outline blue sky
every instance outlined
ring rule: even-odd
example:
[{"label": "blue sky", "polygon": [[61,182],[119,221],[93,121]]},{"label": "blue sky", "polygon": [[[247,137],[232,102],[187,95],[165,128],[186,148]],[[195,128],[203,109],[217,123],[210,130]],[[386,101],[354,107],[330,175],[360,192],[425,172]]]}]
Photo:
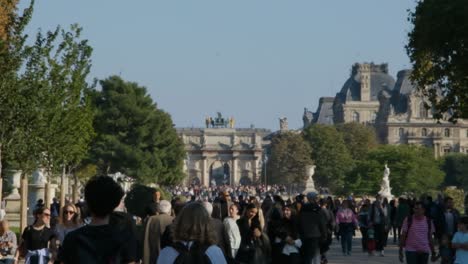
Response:
[{"label": "blue sky", "polygon": [[[33,34],[40,28],[44,30],[54,29],[57,25],[67,26],[73,23],[80,24],[94,49],[91,78],[103,79],[111,75],[119,75],[126,80],[136,82],[146,87],[159,107],[170,113],[177,127],[203,127],[205,116],[214,116],[219,110],[226,116],[235,116],[237,127],[248,127],[252,124],[258,128],[279,129],[279,117],[287,117],[291,128],[301,128],[304,106],[315,111],[321,96],[335,96],[349,76],[351,65],[356,62],[389,63],[390,73],[395,77],[397,71],[410,66],[404,47],[410,27],[407,17],[407,10],[415,8],[415,0],[331,0],[324,1],[310,0],[168,0],[164,1],[154,0],[37,0],[34,15],[28,29],[29,34]],[[20,0],[22,8],[29,1]]]}]

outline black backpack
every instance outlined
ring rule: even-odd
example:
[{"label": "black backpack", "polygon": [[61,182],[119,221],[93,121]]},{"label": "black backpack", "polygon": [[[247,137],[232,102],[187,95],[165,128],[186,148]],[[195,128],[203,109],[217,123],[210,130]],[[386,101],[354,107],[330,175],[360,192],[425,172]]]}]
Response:
[{"label": "black backpack", "polygon": [[173,264],[212,264],[209,258],[206,254],[206,250],[208,249],[208,246],[203,246],[196,242],[194,242],[190,248],[184,244],[180,242],[176,242],[172,246],[179,254],[175,260]]}]

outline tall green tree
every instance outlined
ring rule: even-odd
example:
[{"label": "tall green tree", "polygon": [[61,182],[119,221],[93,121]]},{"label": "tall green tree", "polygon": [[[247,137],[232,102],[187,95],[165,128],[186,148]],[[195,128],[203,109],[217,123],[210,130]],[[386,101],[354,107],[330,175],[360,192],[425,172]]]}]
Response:
[{"label": "tall green tree", "polygon": [[100,173],[111,173],[120,172],[134,178],[138,181],[144,183],[174,184],[180,182],[184,176],[182,170],[185,153],[182,141],[177,135],[170,116],[165,112],[159,109],[147,93],[146,88],[142,87],[135,83],[127,82],[116,76],[112,76],[100,82],[102,90],[93,92],[94,104],[97,110],[94,125],[97,135],[91,149],[91,159],[98,165]]},{"label": "tall green tree", "polygon": [[347,123],[341,124],[336,125],[336,129],[340,132],[343,138],[346,147],[353,158],[353,159],[358,160],[364,159],[369,150],[374,149],[377,145],[377,141],[374,127],[364,125],[356,122]]},{"label": "tall green tree", "polygon": [[435,118],[442,118],[444,113],[449,111],[453,114],[451,118],[454,122],[459,117],[468,118],[468,112],[468,4],[466,0],[426,0],[418,2],[415,10],[409,14],[409,20],[414,26],[410,32],[406,49],[413,67],[412,78],[421,91],[426,95],[436,111]]},{"label": "tall green tree", "polygon": [[376,195],[380,189],[380,184],[383,177],[384,165],[387,163],[391,171],[390,180],[393,195],[399,195],[405,192],[412,192],[418,194],[426,193],[427,191],[436,190],[439,188],[443,180],[443,173],[439,167],[439,162],[434,158],[432,150],[425,147],[409,145],[382,145],[377,148],[372,150],[366,155],[366,159],[358,162],[354,170],[349,173],[346,180],[350,185],[351,190],[356,193],[361,192]]},{"label": "tall green tree", "polygon": [[468,191],[468,155],[460,153],[456,153],[445,156],[441,168],[445,173],[444,185],[449,186],[455,186],[460,187]]},{"label": "tall green tree", "polygon": [[305,170],[306,166],[312,164],[311,155],[311,150],[310,145],[306,142],[301,134],[290,132],[275,134],[271,140],[271,153],[270,158],[267,164],[267,175],[269,175],[272,183],[288,184],[295,183],[304,183],[307,177]]},{"label": "tall green tree", "polygon": [[312,151],[311,157],[316,167],[314,178],[317,185],[323,187],[328,187],[332,192],[339,193],[346,192],[345,187],[345,176],[353,167],[353,161],[349,152],[345,145],[342,134],[338,132],[334,126],[322,125],[315,124],[310,126],[304,130],[304,136],[306,141],[311,145]]},{"label": "tall green tree", "polygon": [[88,96],[90,89],[86,79],[91,67],[91,56],[92,48],[88,45],[86,40],[80,40],[81,28],[76,25],[72,25],[70,31],[65,31],[59,27],[54,31],[49,31],[44,35],[40,31],[37,35],[35,45],[28,48],[28,58],[22,78],[24,87],[34,92],[30,99],[36,103],[37,118],[33,129],[41,136],[36,139],[36,143],[41,152],[39,163],[51,173],[61,171],[68,166],[77,166],[85,156],[94,133],[93,124],[93,113],[91,101]]},{"label": "tall green tree", "polygon": [[3,177],[4,165],[8,165],[13,166],[17,169],[22,169],[24,175],[32,171],[36,165],[38,149],[35,140],[39,136],[34,129],[34,125],[37,118],[37,114],[35,101],[30,99],[35,93],[29,89],[25,89],[24,81],[19,71],[24,67],[28,57],[28,49],[25,43],[27,37],[24,33],[24,30],[31,18],[33,11],[34,1],[31,1],[28,7],[20,14],[16,12],[8,12],[2,15],[10,17],[3,19],[2,30],[6,35],[0,38],[0,177]]}]

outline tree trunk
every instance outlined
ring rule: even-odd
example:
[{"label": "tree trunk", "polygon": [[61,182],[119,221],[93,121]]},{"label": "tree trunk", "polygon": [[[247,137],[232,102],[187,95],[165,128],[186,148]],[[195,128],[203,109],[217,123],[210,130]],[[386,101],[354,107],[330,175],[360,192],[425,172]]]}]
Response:
[{"label": "tree trunk", "polygon": [[60,195],[60,215],[63,215],[62,209],[65,204],[65,194],[66,188],[65,183],[66,171],[66,167],[64,164],[61,178]]},{"label": "tree trunk", "polygon": [[79,198],[78,196],[78,192],[79,182],[78,178],[75,174],[73,175],[74,181],[72,193],[73,201],[75,203],[77,203]]},{"label": "tree trunk", "polygon": [[21,207],[20,205],[21,210],[20,215],[20,232],[24,232],[23,231],[27,226],[28,210],[27,212],[28,200],[28,181],[27,176],[25,176],[22,172],[21,179]]},{"label": "tree trunk", "polygon": [[44,203],[45,207],[50,209],[51,202],[50,199],[51,201],[50,192],[50,182],[49,184],[50,179],[50,177],[47,182],[45,184],[44,201]]},{"label": "tree trunk", "polygon": [[2,168],[3,170],[2,165],[2,145],[0,142],[0,204],[3,198],[2,191],[3,193],[3,179]]}]

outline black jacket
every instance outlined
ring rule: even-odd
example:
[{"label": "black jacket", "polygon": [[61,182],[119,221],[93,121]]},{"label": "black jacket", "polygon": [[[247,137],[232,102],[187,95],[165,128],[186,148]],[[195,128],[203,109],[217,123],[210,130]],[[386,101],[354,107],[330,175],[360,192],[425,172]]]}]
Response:
[{"label": "black jacket", "polygon": [[303,206],[299,214],[298,219],[298,228],[299,234],[302,239],[313,238],[322,238],[322,239],[326,238],[327,232],[326,223],[327,225],[326,217],[322,209],[316,204],[307,203]]}]

